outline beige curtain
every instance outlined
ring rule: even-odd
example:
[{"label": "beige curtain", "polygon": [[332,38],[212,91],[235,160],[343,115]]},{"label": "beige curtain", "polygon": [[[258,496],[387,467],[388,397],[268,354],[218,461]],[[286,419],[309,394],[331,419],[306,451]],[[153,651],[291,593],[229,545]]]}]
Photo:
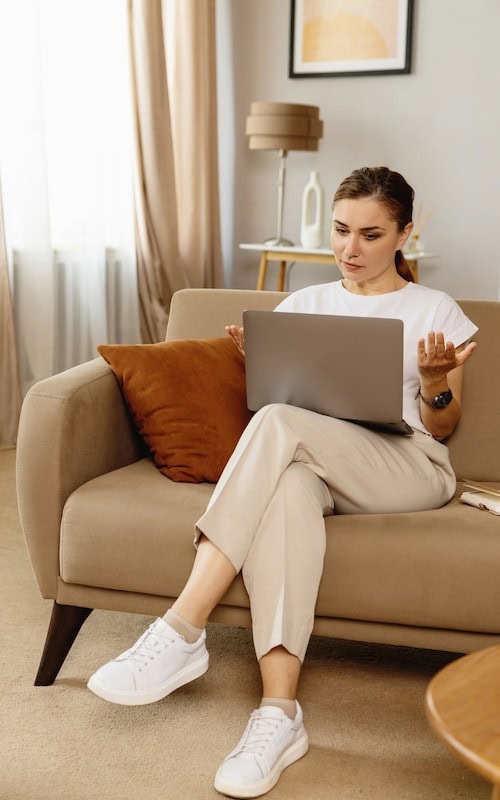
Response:
[{"label": "beige curtain", "polygon": [[0,192],[0,446],[16,444],[18,424],[21,404],[21,396],[18,371],[14,326],[5,241],[2,201]]},{"label": "beige curtain", "polygon": [[191,285],[198,287],[216,287],[223,285],[220,233],[218,178],[216,66],[215,45],[215,0],[164,0],[164,23],[177,196],[179,248]]},{"label": "beige curtain", "polygon": [[136,152],[134,190],[138,284],[142,338],[146,343],[164,339],[170,301],[173,293],[188,286],[219,286],[222,282],[218,189],[215,72],[215,6],[213,0],[128,0]]}]

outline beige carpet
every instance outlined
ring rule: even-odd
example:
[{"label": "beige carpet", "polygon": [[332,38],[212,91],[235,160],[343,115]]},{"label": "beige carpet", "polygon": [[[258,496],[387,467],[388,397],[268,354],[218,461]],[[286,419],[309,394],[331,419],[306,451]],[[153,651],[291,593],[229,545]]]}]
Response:
[{"label": "beige carpet", "polygon": [[[86,689],[86,680],[93,670],[128,646],[140,635],[149,617],[96,611],[87,620],[54,686],[34,688],[33,683],[51,610],[51,602],[40,600],[20,531],[15,502],[14,451],[1,451],[0,456],[0,517],[2,642],[0,664],[1,707],[0,722],[0,797],[4,800],[213,800],[219,796],[211,786],[216,766],[238,740],[250,711],[259,699],[259,681],[249,631],[211,625],[207,634],[212,666],[204,677],[156,704],[140,708],[117,707],[99,700]],[[491,796],[489,786],[446,752],[428,729],[423,710],[424,689],[432,675],[452,658],[449,654],[341,642],[315,637],[311,643],[299,691],[311,743],[309,754],[287,770],[270,796],[274,800],[460,800],[485,800]]]}]

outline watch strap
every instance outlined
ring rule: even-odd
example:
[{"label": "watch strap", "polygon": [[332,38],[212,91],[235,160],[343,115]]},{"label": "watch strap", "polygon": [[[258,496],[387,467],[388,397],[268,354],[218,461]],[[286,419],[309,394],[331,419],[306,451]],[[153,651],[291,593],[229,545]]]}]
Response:
[{"label": "watch strap", "polygon": [[451,402],[453,395],[451,389],[448,389],[436,395],[433,399],[429,399],[423,396],[419,388],[419,393],[422,400],[425,404],[431,407],[436,410],[439,410],[447,407]]}]

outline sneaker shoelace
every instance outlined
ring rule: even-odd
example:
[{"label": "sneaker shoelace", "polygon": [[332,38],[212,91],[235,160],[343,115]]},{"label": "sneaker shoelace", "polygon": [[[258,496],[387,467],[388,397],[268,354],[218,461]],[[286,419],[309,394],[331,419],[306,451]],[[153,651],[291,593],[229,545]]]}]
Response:
[{"label": "sneaker shoelace", "polygon": [[238,752],[243,753],[258,754],[263,752],[268,742],[271,740],[283,721],[283,718],[279,716],[261,716],[260,710],[255,710],[251,715],[249,723],[240,743]]},{"label": "sneaker shoelace", "polygon": [[153,623],[139,639],[132,648],[123,655],[132,662],[142,666],[146,666],[169,647],[175,643],[177,639],[158,633],[155,629],[155,623]]}]

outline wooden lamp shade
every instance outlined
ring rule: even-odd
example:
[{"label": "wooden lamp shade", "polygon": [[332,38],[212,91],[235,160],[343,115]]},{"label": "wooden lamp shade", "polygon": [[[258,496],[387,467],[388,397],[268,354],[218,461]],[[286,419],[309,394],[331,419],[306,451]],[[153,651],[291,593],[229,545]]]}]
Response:
[{"label": "wooden lamp shade", "polygon": [[319,119],[319,108],[315,106],[296,104],[268,102],[252,102],[250,108],[250,113],[246,121],[246,134],[249,138],[249,149],[256,150],[275,150],[318,151],[319,140],[323,135],[323,121]]}]

